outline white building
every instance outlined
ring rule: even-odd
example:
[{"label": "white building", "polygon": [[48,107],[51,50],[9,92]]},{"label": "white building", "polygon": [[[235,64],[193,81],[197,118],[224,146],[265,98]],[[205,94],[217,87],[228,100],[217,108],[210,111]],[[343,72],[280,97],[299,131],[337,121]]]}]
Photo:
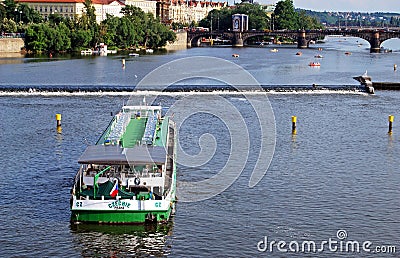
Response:
[{"label": "white building", "polygon": [[[86,12],[84,4],[84,0],[17,0],[16,3],[20,3],[27,4],[31,8],[37,11],[42,15],[44,19],[48,19],[49,14],[58,14],[64,17],[73,19],[80,16]],[[118,0],[92,0],[92,4],[95,9],[96,21],[99,23],[105,19],[106,19],[106,13],[114,16],[122,17],[121,10],[125,5],[124,3]]]},{"label": "white building", "polygon": [[169,17],[171,22],[182,23],[190,24],[193,21],[198,22],[206,17],[211,10],[216,9],[220,9],[226,6],[228,6],[228,2],[195,1],[191,1],[171,0],[171,4],[169,8]]},{"label": "white building", "polygon": [[131,5],[139,8],[146,13],[152,13],[155,17],[156,15],[157,1],[141,0],[126,0],[125,3],[125,5]]}]

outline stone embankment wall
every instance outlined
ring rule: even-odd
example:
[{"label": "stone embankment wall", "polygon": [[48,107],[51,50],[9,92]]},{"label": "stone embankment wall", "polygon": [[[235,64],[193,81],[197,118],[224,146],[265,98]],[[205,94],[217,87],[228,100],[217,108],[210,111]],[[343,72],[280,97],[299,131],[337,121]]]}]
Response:
[{"label": "stone embankment wall", "polygon": [[25,45],[24,40],[21,38],[0,38],[0,53],[13,53],[20,52],[21,50]]},{"label": "stone embankment wall", "polygon": [[164,47],[168,50],[174,50],[183,49],[187,47],[187,33],[186,31],[182,31],[180,32],[176,32],[176,38],[177,38],[175,42],[171,44],[167,43],[166,47]]}]

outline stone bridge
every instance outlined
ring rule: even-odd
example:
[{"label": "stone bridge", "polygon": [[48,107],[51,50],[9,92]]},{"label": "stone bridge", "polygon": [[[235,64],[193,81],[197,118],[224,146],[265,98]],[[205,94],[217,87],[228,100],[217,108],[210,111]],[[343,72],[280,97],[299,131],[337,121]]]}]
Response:
[{"label": "stone bridge", "polygon": [[400,30],[369,29],[328,29],[326,30],[299,30],[293,31],[289,30],[267,31],[246,31],[242,32],[224,31],[201,32],[201,31],[188,32],[187,41],[189,47],[196,45],[200,38],[220,37],[222,38],[231,40],[233,46],[242,47],[249,38],[261,36],[274,37],[274,38],[279,37],[290,38],[296,41],[298,48],[308,48],[310,41],[319,39],[329,35],[333,35],[352,36],[362,38],[370,43],[370,52],[380,52],[382,42],[389,39],[396,38],[400,38]]}]

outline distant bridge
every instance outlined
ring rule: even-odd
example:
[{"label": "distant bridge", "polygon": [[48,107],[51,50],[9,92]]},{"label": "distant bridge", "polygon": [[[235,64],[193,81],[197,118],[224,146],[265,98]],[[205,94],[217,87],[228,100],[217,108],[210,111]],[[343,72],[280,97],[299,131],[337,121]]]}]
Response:
[{"label": "distant bridge", "polygon": [[274,38],[279,37],[290,38],[297,41],[297,48],[308,48],[311,40],[316,40],[319,38],[323,38],[329,35],[337,35],[359,37],[369,42],[371,46],[370,51],[373,52],[380,52],[381,48],[380,47],[382,43],[386,40],[394,38],[400,38],[400,30],[369,29],[328,29],[324,30],[286,30],[264,31],[246,31],[242,32],[224,31],[188,31],[187,42],[189,46],[195,46],[200,38],[218,37],[231,40],[233,46],[240,47],[244,46],[244,44],[249,38],[261,36],[274,37]]}]

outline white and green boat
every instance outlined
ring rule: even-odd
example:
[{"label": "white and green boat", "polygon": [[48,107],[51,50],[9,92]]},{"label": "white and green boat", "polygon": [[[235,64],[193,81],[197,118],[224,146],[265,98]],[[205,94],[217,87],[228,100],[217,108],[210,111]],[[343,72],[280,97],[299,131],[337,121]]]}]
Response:
[{"label": "white and green boat", "polygon": [[81,165],[79,170],[75,177],[71,200],[71,222],[76,223],[128,223],[167,222],[174,211],[176,198],[176,131],[175,124],[169,116],[162,116],[162,106],[142,106],[124,106],[120,112],[114,117],[96,144],[88,147],[81,156],[78,161]]}]

